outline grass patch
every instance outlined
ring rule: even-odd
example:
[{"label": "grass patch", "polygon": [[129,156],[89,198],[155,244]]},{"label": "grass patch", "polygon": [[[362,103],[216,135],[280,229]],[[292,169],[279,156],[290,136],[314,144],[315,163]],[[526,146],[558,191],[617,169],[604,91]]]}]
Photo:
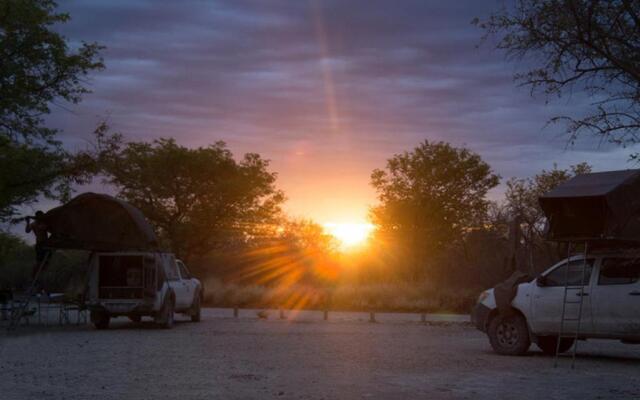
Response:
[{"label": "grass patch", "polygon": [[428,284],[391,283],[385,284],[346,284],[326,289],[302,285],[294,285],[287,287],[271,287],[259,285],[240,285],[222,282],[216,279],[210,279],[205,282],[205,305],[215,307],[270,308],[303,309],[357,311],[397,312],[454,313],[469,313],[480,291],[467,289],[440,289]]}]

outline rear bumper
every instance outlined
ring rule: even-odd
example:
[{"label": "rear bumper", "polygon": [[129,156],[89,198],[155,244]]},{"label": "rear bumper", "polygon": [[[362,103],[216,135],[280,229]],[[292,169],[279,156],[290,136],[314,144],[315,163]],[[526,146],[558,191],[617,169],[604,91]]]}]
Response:
[{"label": "rear bumper", "polygon": [[96,311],[105,312],[113,316],[124,315],[149,315],[153,314],[153,303],[139,302],[128,302],[124,301],[120,302],[116,301],[101,301],[89,305],[89,309],[92,311]]},{"label": "rear bumper", "polygon": [[471,314],[471,321],[474,326],[478,329],[483,332],[487,332],[488,321],[491,310],[490,308],[478,302],[474,307]]}]

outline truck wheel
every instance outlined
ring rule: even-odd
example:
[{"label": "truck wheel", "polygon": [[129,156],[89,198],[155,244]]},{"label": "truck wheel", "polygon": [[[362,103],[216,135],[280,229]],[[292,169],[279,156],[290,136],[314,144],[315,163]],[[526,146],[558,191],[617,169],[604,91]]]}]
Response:
[{"label": "truck wheel", "polygon": [[155,319],[155,322],[161,327],[167,329],[172,328],[174,320],[174,303],[172,298],[168,297],[163,303],[162,307]]},{"label": "truck wheel", "polygon": [[110,316],[105,312],[96,311],[92,311],[90,314],[90,318],[96,329],[101,330],[107,329],[109,326],[110,320]]},{"label": "truck wheel", "polygon": [[201,298],[200,294],[197,294],[194,299],[190,312],[192,322],[200,322],[201,320]]},{"label": "truck wheel", "polygon": [[507,316],[498,315],[493,318],[489,324],[488,333],[491,345],[496,352],[503,355],[522,355],[527,352],[531,344],[528,329],[525,318],[518,314]]},{"label": "truck wheel", "polygon": [[134,322],[135,323],[140,323],[142,317],[139,315],[129,315],[128,317],[130,321]]},{"label": "truck wheel", "polygon": [[[544,354],[549,355],[556,355],[557,343],[558,340],[557,336],[542,336],[538,337],[537,346],[542,350]],[[562,338],[560,342],[559,353],[563,353],[569,350],[573,345],[575,340],[572,338]]]}]

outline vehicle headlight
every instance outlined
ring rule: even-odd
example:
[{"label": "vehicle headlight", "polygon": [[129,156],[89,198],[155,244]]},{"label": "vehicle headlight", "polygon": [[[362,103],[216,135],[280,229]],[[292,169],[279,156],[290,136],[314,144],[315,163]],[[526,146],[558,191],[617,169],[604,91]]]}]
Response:
[{"label": "vehicle headlight", "polygon": [[481,293],[478,298],[477,303],[481,303],[489,297],[489,291],[485,291]]}]

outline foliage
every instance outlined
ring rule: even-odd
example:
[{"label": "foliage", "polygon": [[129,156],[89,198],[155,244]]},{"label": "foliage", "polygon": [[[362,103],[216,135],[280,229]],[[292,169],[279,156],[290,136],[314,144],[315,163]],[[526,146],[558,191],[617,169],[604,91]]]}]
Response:
[{"label": "foliage", "polygon": [[[508,181],[503,208],[509,224],[513,224],[510,234],[515,242],[513,252],[517,253],[519,245],[523,245],[525,253],[529,253],[528,257],[520,256],[519,264],[540,264],[545,267],[560,256],[557,252],[559,247],[546,242],[543,236],[546,220],[543,212],[539,204],[538,198],[576,175],[590,173],[592,169],[590,165],[584,162],[571,166],[567,169],[558,169],[556,165],[552,170],[543,170],[532,178],[522,179],[513,178]],[[539,269],[534,265],[529,265],[532,270]],[[522,259],[529,258],[525,263]]]},{"label": "foliage", "polygon": [[463,239],[447,250],[446,255],[440,259],[436,265],[435,272],[433,279],[443,287],[451,289],[474,289],[478,291],[495,286],[499,282],[503,281],[513,273],[509,258],[509,239],[489,225],[482,228],[469,232]]},{"label": "foliage", "polygon": [[292,247],[308,253],[317,254],[324,254],[333,255],[337,253],[339,245],[338,240],[333,236],[327,233],[323,227],[311,220],[299,219],[287,219],[282,222],[279,230],[280,234],[279,239],[290,243]]},{"label": "foliage", "polygon": [[233,252],[225,251],[215,251],[193,261],[189,266],[195,271],[206,271],[227,282],[243,285],[259,284],[274,287],[284,287],[303,283],[320,287],[335,283],[338,277],[337,264],[337,240],[325,232],[321,226],[309,220],[301,220],[282,218],[274,232],[271,234],[256,238],[241,248],[236,248]]},{"label": "foliage", "polygon": [[640,3],[636,1],[618,0],[518,0],[513,8],[504,8],[484,21],[474,20],[490,36],[498,37],[497,47],[506,50],[510,57],[527,60],[529,65],[537,65],[526,72],[515,76],[521,84],[530,86],[532,91],[543,91],[546,95],[557,96],[582,90],[595,99],[593,108],[587,116],[580,118],[563,116],[555,117],[552,121],[567,121],[567,131],[573,141],[583,131],[594,133],[621,145],[638,142],[637,132],[640,127]]},{"label": "foliage", "polygon": [[0,289],[17,287],[26,283],[30,275],[34,259],[32,247],[27,245],[24,241],[17,237],[5,232],[0,231]]},{"label": "foliage", "polygon": [[104,174],[106,182],[118,188],[118,196],[139,208],[158,229],[160,235],[177,255],[187,259],[204,254],[216,248],[241,244],[272,231],[285,195],[275,187],[276,174],[268,170],[269,162],[254,153],[247,154],[238,163],[222,141],[209,146],[192,149],[177,144],[174,139],[160,139],[149,142],[119,142],[99,131],[98,144],[101,150],[97,162],[98,172]]},{"label": "foliage", "polygon": [[50,112],[50,104],[59,105],[58,101],[77,103],[88,90],[84,78],[93,70],[104,67],[98,55],[101,47],[94,43],[83,43],[72,50],[65,38],[55,30],[55,25],[67,22],[70,18],[67,14],[55,12],[56,4],[49,0],[7,0],[0,2],[0,218],[5,220],[15,213],[15,206],[31,201],[41,195],[56,197],[68,195],[71,182],[83,180],[86,176],[81,167],[56,139],[57,130],[47,127],[43,118]]},{"label": "foliage", "polygon": [[586,163],[581,163],[571,166],[567,169],[558,169],[556,165],[551,171],[543,170],[532,178],[522,179],[512,178],[507,183],[507,189],[505,193],[505,205],[509,213],[519,221],[525,242],[529,242],[542,236],[545,223],[545,216],[539,204],[538,198],[574,176],[591,172],[591,166]]},{"label": "foliage", "polygon": [[40,194],[46,197],[67,200],[70,196],[72,184],[89,182],[91,164],[88,159],[71,154],[58,147],[45,146],[15,142],[6,137],[0,135],[0,221],[8,221],[17,211],[17,207],[35,201]]},{"label": "foliage", "polygon": [[[26,288],[31,282],[31,275],[35,260],[35,254],[33,246],[28,245],[21,239],[5,232],[0,232],[0,289],[9,288]],[[40,277],[40,285],[49,292],[81,293],[85,283],[86,261],[88,256],[87,252],[79,251],[58,250],[53,255],[47,268]]]},{"label": "foliage", "polygon": [[421,273],[427,256],[434,257],[442,253],[445,248],[458,241],[471,229],[482,226],[488,206],[485,194],[499,183],[499,177],[492,173],[490,166],[483,161],[480,156],[464,148],[456,148],[447,143],[432,143],[425,141],[412,151],[397,155],[387,161],[386,169],[377,169],[372,172],[371,182],[378,194],[379,205],[372,209],[371,216],[374,224],[378,226],[377,236],[383,241],[392,241],[407,249],[409,258],[414,260],[409,267],[412,274]]},{"label": "foliage", "polygon": [[[477,290],[443,288],[425,283],[385,282],[373,284],[343,284],[329,292],[305,285],[292,285],[285,289],[257,284],[240,285],[233,283],[225,283],[216,279],[208,279],[204,284],[206,288],[204,301],[207,306],[222,307],[266,308],[277,308],[281,307],[295,309],[350,311],[407,312],[424,312],[435,313],[440,312],[469,313],[477,297]],[[297,298],[309,299],[301,307],[290,299]]]}]

